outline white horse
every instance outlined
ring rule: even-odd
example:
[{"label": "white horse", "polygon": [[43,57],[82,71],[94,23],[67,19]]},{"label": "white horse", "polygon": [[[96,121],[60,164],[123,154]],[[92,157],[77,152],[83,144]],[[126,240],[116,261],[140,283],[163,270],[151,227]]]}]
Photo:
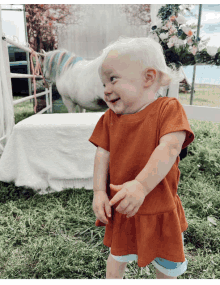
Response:
[{"label": "white horse", "polygon": [[81,112],[85,112],[84,108],[85,109],[93,111],[105,111],[108,107],[104,99],[104,88],[99,76],[98,71],[99,66],[104,55],[102,55],[95,59],[90,61],[84,60],[80,57],[77,57],[76,55],[65,50],[56,50],[54,51],[46,52],[43,61],[43,73],[46,80],[56,84],[57,89],[62,98],[64,104],[67,108],[68,112],[71,113],[76,111],[77,104]]}]

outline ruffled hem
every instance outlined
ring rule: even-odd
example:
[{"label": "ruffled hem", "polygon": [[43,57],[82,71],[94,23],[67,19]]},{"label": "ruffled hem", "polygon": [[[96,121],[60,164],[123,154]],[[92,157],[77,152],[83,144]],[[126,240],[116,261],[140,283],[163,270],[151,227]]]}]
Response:
[{"label": "ruffled hem", "polygon": [[[157,257],[163,258],[175,262],[184,262],[185,258],[182,237],[181,233],[185,231],[188,226],[179,196],[177,194],[175,201],[176,207],[169,212],[149,215],[141,215],[137,214],[130,218],[126,218],[126,215],[120,214],[112,208],[112,218],[108,219],[108,221],[103,242],[106,246],[111,247],[111,254],[118,256],[132,254],[138,254],[138,266],[142,267],[146,266],[150,263]],[[96,224],[102,224],[97,221]]]}]

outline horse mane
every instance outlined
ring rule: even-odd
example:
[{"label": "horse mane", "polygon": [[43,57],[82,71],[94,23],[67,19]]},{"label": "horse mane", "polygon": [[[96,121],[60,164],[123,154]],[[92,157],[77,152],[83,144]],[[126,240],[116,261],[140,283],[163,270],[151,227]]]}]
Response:
[{"label": "horse mane", "polygon": [[75,54],[63,49],[64,50],[58,50],[47,52],[44,61],[44,67],[43,72],[45,77],[51,81],[55,82],[57,77],[58,77],[71,66],[77,62],[78,61],[83,59],[81,57],[77,57]]}]

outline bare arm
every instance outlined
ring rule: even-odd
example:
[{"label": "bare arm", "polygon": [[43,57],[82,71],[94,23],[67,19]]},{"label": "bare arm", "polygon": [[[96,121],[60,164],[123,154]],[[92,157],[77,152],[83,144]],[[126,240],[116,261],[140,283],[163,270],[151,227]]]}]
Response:
[{"label": "bare arm", "polygon": [[106,192],[106,182],[109,164],[110,152],[109,152],[104,149],[100,147],[97,147],[95,158],[94,167],[93,189],[95,191],[93,192],[100,191]]},{"label": "bare arm", "polygon": [[99,226],[103,225],[108,223],[107,216],[110,217],[111,215],[111,208],[109,204],[109,200],[106,191],[106,183],[109,164],[109,161],[110,153],[104,149],[100,147],[98,147],[96,152],[94,166],[93,188],[94,192],[93,203],[93,210],[96,216],[96,225]]},{"label": "bare arm", "polygon": [[146,165],[141,172],[137,175],[135,179],[143,185],[145,190],[145,196],[149,194],[166,176],[174,164],[178,155],[180,154],[184,140],[185,140],[186,132],[184,131],[178,131],[180,132],[175,132],[167,134],[162,137],[159,144],[153,152],[149,160]]}]

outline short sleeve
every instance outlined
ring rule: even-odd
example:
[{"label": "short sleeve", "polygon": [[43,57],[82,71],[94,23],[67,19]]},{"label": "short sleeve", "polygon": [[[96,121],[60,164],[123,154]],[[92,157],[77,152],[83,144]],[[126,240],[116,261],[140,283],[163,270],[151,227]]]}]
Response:
[{"label": "short sleeve", "polygon": [[191,128],[189,123],[184,109],[180,102],[175,98],[169,98],[169,100],[163,107],[161,111],[160,120],[160,124],[159,139],[163,136],[169,133],[173,132],[182,131],[186,131],[186,137],[184,142],[182,148],[183,149],[189,145],[194,139],[194,134]]},{"label": "short sleeve", "polygon": [[89,141],[95,145],[97,148],[98,146],[108,151],[110,151],[109,134],[109,112],[107,111],[103,114],[96,125],[94,130],[90,138],[89,137]]}]

